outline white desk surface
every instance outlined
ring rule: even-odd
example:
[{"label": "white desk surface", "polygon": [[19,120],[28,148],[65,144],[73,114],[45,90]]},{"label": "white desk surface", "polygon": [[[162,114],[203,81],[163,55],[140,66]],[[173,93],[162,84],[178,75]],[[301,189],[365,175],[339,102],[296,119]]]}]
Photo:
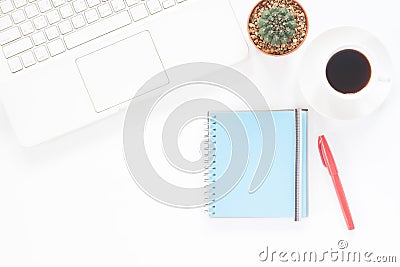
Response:
[{"label": "white desk surface", "polygon": [[[268,244],[270,249],[291,250],[325,250],[336,249],[338,240],[347,240],[352,250],[369,250],[382,255],[395,255],[399,253],[400,189],[399,152],[400,85],[397,79],[400,74],[399,26],[397,22],[400,5],[397,1],[336,0],[331,1],[300,0],[308,14],[311,26],[308,38],[302,49],[291,56],[277,59],[263,56],[251,46],[249,59],[236,66],[259,86],[273,109],[297,106],[308,107],[298,88],[294,75],[297,70],[293,67],[304,49],[316,35],[331,27],[345,25],[363,26],[376,34],[389,49],[395,65],[395,82],[390,96],[381,108],[371,116],[356,121],[338,121],[327,119],[311,109],[309,119],[309,184],[310,216],[298,225],[287,219],[232,219],[210,220],[202,210],[180,210],[161,205],[141,192],[128,174],[122,154],[122,133],[123,113],[64,137],[32,149],[24,149],[19,146],[1,106],[0,113],[0,266],[59,266],[97,266],[226,266],[254,266],[269,264],[259,262],[258,255]],[[356,224],[356,231],[347,231],[330,178],[321,164],[316,144],[317,136],[322,133],[326,134],[333,149]],[[258,0],[232,0],[233,6],[246,34],[245,21],[251,8]]]}]

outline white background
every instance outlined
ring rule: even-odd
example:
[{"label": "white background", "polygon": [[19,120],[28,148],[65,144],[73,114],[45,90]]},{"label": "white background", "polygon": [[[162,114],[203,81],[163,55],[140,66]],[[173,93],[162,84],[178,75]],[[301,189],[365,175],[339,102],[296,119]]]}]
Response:
[{"label": "white background", "polygon": [[[1,106],[0,113],[0,266],[166,266],[258,266],[272,264],[259,262],[258,253],[269,245],[270,249],[287,250],[323,250],[337,249],[337,241],[343,239],[349,242],[349,250],[373,251],[378,255],[396,255],[400,262],[399,246],[400,232],[398,225],[400,218],[400,132],[399,121],[400,85],[398,80],[400,65],[398,13],[400,6],[396,0],[365,1],[347,0],[323,1],[301,0],[311,22],[309,36],[302,49],[285,58],[273,58],[262,55],[250,45],[249,59],[235,67],[255,82],[273,108],[308,107],[298,88],[296,77],[300,57],[304,49],[316,35],[331,27],[347,25],[362,26],[377,35],[389,50],[394,61],[395,77],[393,90],[384,105],[372,115],[359,120],[343,122],[324,118],[311,109],[309,116],[309,184],[310,216],[299,224],[286,219],[211,219],[201,210],[181,210],[161,205],[148,197],[138,189],[126,169],[122,149],[122,113],[66,136],[34,148],[26,149],[19,146]],[[325,133],[333,149],[354,218],[356,231],[347,231],[330,178],[321,163],[317,149],[317,135]],[[256,0],[231,0],[245,34],[245,21]]]}]

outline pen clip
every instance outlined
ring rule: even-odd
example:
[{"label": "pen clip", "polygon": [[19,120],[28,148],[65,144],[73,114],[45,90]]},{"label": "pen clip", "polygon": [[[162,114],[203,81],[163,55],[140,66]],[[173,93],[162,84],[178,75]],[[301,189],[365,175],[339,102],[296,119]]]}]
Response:
[{"label": "pen clip", "polygon": [[325,156],[323,152],[323,145],[322,138],[324,137],[320,136],[318,142],[318,148],[322,162],[325,167],[328,167],[327,163],[325,159]]}]

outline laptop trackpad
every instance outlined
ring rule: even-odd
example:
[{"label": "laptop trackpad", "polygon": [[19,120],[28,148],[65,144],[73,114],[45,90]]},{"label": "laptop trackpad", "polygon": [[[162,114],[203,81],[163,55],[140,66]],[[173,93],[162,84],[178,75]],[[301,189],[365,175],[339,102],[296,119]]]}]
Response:
[{"label": "laptop trackpad", "polygon": [[164,72],[164,75],[157,75],[157,81],[152,81],[152,89],[156,89],[161,86],[168,84],[168,78],[166,74],[156,48],[148,31],[145,31],[117,42],[111,45],[79,58],[75,60],[96,112],[100,112],[120,104],[133,98],[139,89],[151,78],[157,74]]}]

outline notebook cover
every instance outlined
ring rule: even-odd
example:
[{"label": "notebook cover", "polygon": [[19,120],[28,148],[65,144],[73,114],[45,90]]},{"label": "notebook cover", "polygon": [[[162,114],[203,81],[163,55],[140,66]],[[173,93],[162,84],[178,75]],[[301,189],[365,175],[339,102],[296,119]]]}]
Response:
[{"label": "notebook cover", "polygon": [[[296,122],[294,109],[283,111],[262,111],[271,112],[275,126],[275,152],[271,168],[266,178],[260,187],[253,193],[248,191],[258,165],[262,147],[262,139],[257,137],[260,131],[256,120],[252,112],[240,112],[236,113],[214,112],[210,113],[210,118],[215,117],[219,123],[210,123],[209,132],[215,144],[214,156],[212,168],[215,176],[209,179],[218,180],[230,164],[231,156],[231,143],[232,133],[227,133],[222,125],[230,120],[231,116],[238,116],[242,122],[248,134],[248,164],[241,179],[231,191],[223,197],[217,200],[210,194],[209,216],[214,217],[295,217],[295,172],[296,138]],[[301,182],[301,216],[306,217],[308,212],[307,193],[307,110],[301,110],[301,130],[302,134],[301,141],[301,171],[302,175]],[[237,129],[231,126],[230,131]]]}]

